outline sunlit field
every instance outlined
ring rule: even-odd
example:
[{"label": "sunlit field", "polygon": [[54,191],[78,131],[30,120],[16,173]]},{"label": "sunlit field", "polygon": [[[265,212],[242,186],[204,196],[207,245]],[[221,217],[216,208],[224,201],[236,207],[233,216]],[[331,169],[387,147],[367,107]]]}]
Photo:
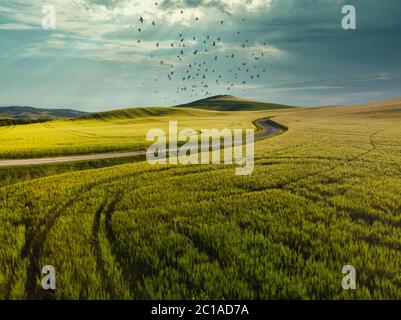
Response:
[{"label": "sunlit field", "polygon": [[[288,127],[288,131],[278,136],[259,141],[255,145],[255,170],[251,176],[236,176],[232,167],[221,165],[193,166],[150,166],[146,161],[64,173],[60,170],[48,177],[16,180],[0,187],[0,298],[116,299],[310,299],[401,298],[401,178],[401,100],[394,100],[383,104],[365,106],[227,113],[186,109],[169,116],[190,127],[250,127],[255,119],[273,116],[274,121]],[[155,115],[130,119],[63,121],[12,128],[2,128],[1,151],[2,158],[90,152],[121,149],[140,148],[145,131],[151,127],[166,127],[167,117]],[[53,293],[40,291],[40,269],[49,264],[57,268],[57,290]],[[354,265],[358,273],[357,290],[343,290],[341,283],[343,265]]]},{"label": "sunlit field", "polygon": [[119,151],[132,151],[145,150],[148,145],[146,141],[146,134],[150,129],[159,128],[168,132],[169,120],[177,121],[179,129],[190,128],[197,130],[211,128],[236,128],[241,129],[254,128],[252,121],[264,117],[264,113],[260,111],[242,112],[225,112],[189,109],[185,108],[148,108],[144,109],[129,109],[102,113],[88,116],[83,119],[53,121],[34,124],[13,126],[0,126],[0,158],[5,159],[31,158],[49,156],[72,155]]}]

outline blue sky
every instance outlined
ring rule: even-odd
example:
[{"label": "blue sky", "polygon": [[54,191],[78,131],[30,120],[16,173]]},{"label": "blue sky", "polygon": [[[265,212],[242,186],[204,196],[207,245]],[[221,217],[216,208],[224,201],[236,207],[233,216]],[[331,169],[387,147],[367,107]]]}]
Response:
[{"label": "blue sky", "polygon": [[[355,103],[401,96],[401,0],[219,0],[54,0],[40,1],[4,0],[0,2],[0,106],[15,105],[26,105],[42,107],[66,107],[89,111],[93,111],[133,106],[173,105],[201,98],[206,94],[232,94],[237,96],[288,104],[313,106]],[[354,4],[357,14],[357,29],[344,31],[341,26],[341,10],[344,4]],[[43,30],[41,26],[43,5],[52,4],[56,8],[57,30]],[[139,22],[139,17],[144,17],[144,23]]]}]

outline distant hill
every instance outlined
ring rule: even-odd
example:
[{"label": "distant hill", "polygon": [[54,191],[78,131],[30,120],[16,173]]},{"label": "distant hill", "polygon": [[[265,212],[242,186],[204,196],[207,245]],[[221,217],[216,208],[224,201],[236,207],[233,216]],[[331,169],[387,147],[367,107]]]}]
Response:
[{"label": "distant hill", "polygon": [[143,108],[135,107],[137,108],[132,108],[113,110],[107,111],[88,114],[82,117],[74,119],[78,121],[81,120],[98,120],[105,121],[126,120],[142,118],[167,117],[176,115],[180,116],[181,115],[194,116],[203,114],[207,111],[202,110],[188,109],[183,109],[164,107],[151,107]]},{"label": "distant hill", "polygon": [[209,98],[196,101],[187,104],[174,107],[152,107],[140,108],[138,107],[114,110],[87,114],[73,120],[83,120],[118,121],[141,118],[168,117],[176,115],[201,116],[208,112],[221,111],[246,111],[265,110],[289,108],[295,108],[290,106],[277,104],[260,102],[237,98],[233,96],[215,96]]},{"label": "distant hill", "polygon": [[362,107],[360,106],[373,107],[380,107],[384,108],[391,107],[389,108],[396,107],[401,107],[401,97],[395,97],[397,98],[385,99],[387,100],[382,100],[371,102],[360,104],[354,105],[352,106],[357,106]]},{"label": "distant hill", "polygon": [[271,103],[254,101],[254,100],[243,99],[232,96],[226,95],[221,95],[199,100],[187,104],[176,106],[181,107],[203,109],[221,111],[244,111],[267,110],[274,109],[295,108],[291,106]]},{"label": "distant hill", "polygon": [[364,117],[368,116],[375,119],[399,119],[401,116],[401,97],[395,98],[365,103],[352,105],[341,106],[325,107],[321,109],[327,109],[331,108],[337,111],[350,116],[354,116],[359,117],[364,116]]},{"label": "distant hill", "polygon": [[14,119],[37,120],[51,119],[66,118],[72,118],[81,117],[87,114],[87,113],[75,110],[67,109],[48,109],[31,107],[23,106],[10,106],[8,107],[0,107],[0,118],[5,119]]}]

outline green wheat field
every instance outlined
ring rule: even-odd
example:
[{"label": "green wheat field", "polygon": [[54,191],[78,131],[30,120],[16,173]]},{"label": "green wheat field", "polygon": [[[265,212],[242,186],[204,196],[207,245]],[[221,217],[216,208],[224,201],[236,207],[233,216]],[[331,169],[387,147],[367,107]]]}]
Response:
[{"label": "green wheat field", "polygon": [[[181,128],[254,128],[254,120],[268,118],[289,129],[282,134],[255,142],[255,170],[251,176],[236,176],[234,166],[218,165],[149,165],[143,157],[16,167],[0,167],[0,299],[401,299],[401,99],[349,107],[287,108],[281,106],[254,104],[255,108],[240,108],[245,101],[226,98],[230,102],[198,107],[129,109],[95,114],[76,119],[0,127],[0,159],[19,159],[147,149],[146,132],[152,128],[167,128],[169,120],[177,120]],[[57,289],[51,293],[41,290],[41,267],[52,264],[57,269]],[[357,290],[342,290],[342,267],[349,264],[357,269]],[[235,105],[233,111],[218,105]]]}]

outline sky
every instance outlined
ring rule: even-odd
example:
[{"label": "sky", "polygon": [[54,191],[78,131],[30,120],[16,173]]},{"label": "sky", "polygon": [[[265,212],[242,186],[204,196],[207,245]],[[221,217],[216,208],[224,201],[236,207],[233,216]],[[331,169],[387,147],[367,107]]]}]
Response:
[{"label": "sky", "polygon": [[[264,101],[303,106],[350,104],[401,96],[401,0],[141,0],[0,0],[0,106],[21,105],[58,108],[72,108],[89,112],[135,106],[167,106],[185,103],[212,95],[227,94]],[[353,5],[356,10],[356,30],[344,30],[341,23],[344,16],[341,11],[344,5]],[[41,23],[45,15],[42,11],[44,5],[54,5],[56,16],[56,30],[44,30]]]}]

